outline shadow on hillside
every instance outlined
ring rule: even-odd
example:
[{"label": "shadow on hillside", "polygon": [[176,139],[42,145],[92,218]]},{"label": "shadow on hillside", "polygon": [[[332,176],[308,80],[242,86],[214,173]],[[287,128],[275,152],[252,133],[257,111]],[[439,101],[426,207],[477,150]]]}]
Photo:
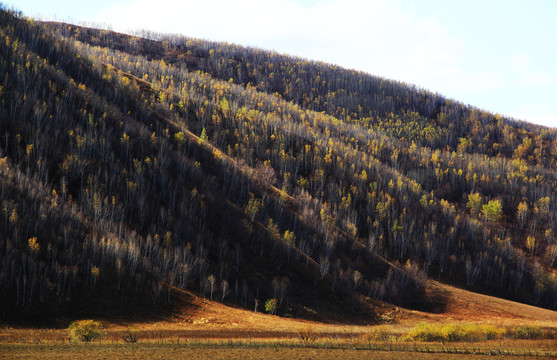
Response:
[{"label": "shadow on hillside", "polygon": [[444,313],[450,300],[450,294],[448,291],[434,286],[428,285],[425,290],[424,295],[423,294],[424,300],[419,304],[417,304],[416,310],[432,313]]},{"label": "shadow on hillside", "polygon": [[[91,318],[123,326],[131,325],[138,322],[147,323],[152,323],[164,321],[171,321],[177,317],[192,317],[201,307],[196,300],[196,295],[180,290],[172,290],[171,295],[171,301],[167,303],[161,300],[155,304],[151,296],[138,296],[134,299],[122,297],[114,298],[83,299],[79,302],[73,302],[69,305],[61,305],[48,307],[39,305],[21,309],[11,309],[0,313],[0,325],[29,328],[47,328],[66,329],[72,320]],[[317,296],[309,298],[308,294],[295,304],[286,304],[280,308],[278,315],[282,317],[316,321],[328,324],[347,325],[368,325],[381,323],[383,317],[377,311],[384,312],[392,307],[400,306],[409,309],[432,313],[443,313],[446,309],[450,296],[449,292],[434,286],[427,286],[425,291],[418,297],[411,298],[407,297],[403,304],[393,305],[372,299],[360,300],[349,295],[339,297],[335,296],[327,299],[321,296]],[[244,308],[226,304],[235,308]],[[166,292],[160,295],[168,296]]]},{"label": "shadow on hillside", "polygon": [[0,312],[0,325],[30,328],[67,328],[72,321],[83,319],[95,319],[125,326],[137,322],[149,322],[168,321],[179,312],[183,312],[185,308],[194,312],[198,306],[192,303],[193,297],[187,293],[172,291],[170,303],[166,301],[167,292],[161,293],[161,298],[154,304],[152,296],[148,295],[143,296],[137,295],[132,298],[125,295],[114,297],[92,298],[82,299],[63,304],[46,305],[36,304],[25,308],[5,307],[0,303],[0,308],[7,310]]}]

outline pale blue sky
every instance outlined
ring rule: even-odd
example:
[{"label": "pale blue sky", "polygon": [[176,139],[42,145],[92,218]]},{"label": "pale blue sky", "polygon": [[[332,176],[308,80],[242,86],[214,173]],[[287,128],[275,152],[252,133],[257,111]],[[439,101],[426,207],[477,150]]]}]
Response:
[{"label": "pale blue sky", "polygon": [[19,0],[4,2],[31,16],[41,15],[46,18],[111,24],[114,29],[124,31],[142,28],[163,32],[181,33],[189,36],[254,46],[358,69],[373,74],[410,83],[477,107],[523,120],[557,127],[557,1],[487,0],[450,1],[444,0],[265,0],[122,0],[73,1],[67,0]]}]

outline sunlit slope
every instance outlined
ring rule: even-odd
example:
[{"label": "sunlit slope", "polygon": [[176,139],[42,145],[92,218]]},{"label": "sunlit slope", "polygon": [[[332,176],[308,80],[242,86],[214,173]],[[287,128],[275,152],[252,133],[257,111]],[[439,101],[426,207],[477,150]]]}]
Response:
[{"label": "sunlit slope", "polygon": [[555,131],[503,119],[406,85],[323,64],[258,50],[163,35],[152,40],[65,24],[35,23],[2,11],[1,105],[0,124],[2,226],[0,282],[8,291],[1,297],[5,308],[31,314],[38,309],[52,309],[56,312],[97,311],[97,303],[129,310],[150,303],[177,310],[173,286],[250,309],[276,297],[278,314],[312,318],[311,304],[334,318],[377,318],[370,301],[376,299],[418,310],[440,312],[450,308],[450,299],[428,290],[429,277],[499,296],[552,308],[557,306],[555,225],[556,151]]}]

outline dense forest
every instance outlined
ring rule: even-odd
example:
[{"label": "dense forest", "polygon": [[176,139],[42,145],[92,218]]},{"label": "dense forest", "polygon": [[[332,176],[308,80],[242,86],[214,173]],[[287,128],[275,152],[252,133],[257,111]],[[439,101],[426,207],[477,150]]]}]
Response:
[{"label": "dense forest", "polygon": [[427,291],[428,278],[551,309],[557,309],[557,131],[488,113],[417,87],[334,66],[257,49],[148,32],[131,35],[61,23],[37,22],[5,8],[0,10],[0,255],[0,319],[19,314],[66,314],[103,304],[128,308],[138,304],[173,305],[173,288],[188,289],[208,298],[252,309],[267,299],[277,298],[279,314],[309,317],[308,306],[367,315],[371,298],[426,311],[438,311],[443,301]]}]

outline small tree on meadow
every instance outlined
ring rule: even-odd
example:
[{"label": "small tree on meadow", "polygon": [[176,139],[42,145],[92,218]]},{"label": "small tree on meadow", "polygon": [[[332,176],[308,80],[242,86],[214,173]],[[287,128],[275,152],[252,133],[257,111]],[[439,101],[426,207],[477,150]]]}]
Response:
[{"label": "small tree on meadow", "polygon": [[278,302],[276,298],[272,298],[274,299],[268,299],[265,303],[265,309],[268,313],[272,315],[276,314],[277,306],[277,302]]}]

